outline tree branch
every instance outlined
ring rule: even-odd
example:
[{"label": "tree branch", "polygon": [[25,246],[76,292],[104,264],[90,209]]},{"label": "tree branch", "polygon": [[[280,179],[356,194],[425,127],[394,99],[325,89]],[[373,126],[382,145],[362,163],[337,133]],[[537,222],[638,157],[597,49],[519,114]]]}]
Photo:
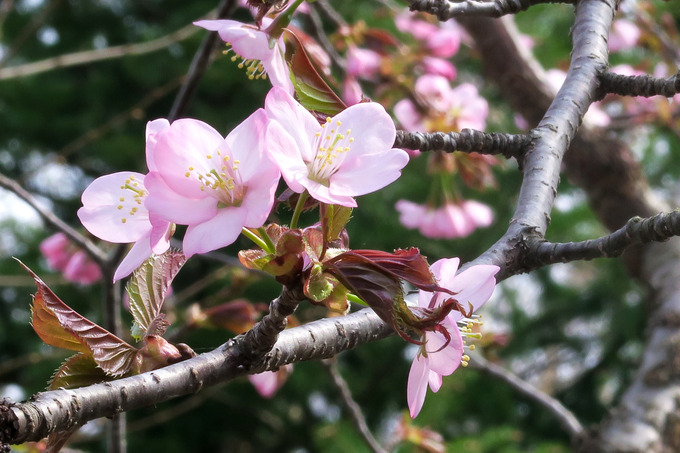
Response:
[{"label": "tree branch", "polygon": [[82,425],[90,420],[101,417],[110,417],[121,412],[152,405],[183,395],[197,392],[206,387],[230,380],[247,373],[256,373],[266,370],[275,370],[287,363],[328,358],[365,343],[381,339],[393,333],[392,329],[379,319],[371,309],[365,309],[347,316],[323,319],[281,332],[274,346],[257,365],[248,370],[240,364],[245,360],[240,346],[244,342],[238,338],[228,342],[215,350],[176,364],[153,371],[130,377],[71,390],[58,390],[40,393],[27,402],[13,405],[0,404],[0,443],[14,444],[39,440],[51,433]]},{"label": "tree branch", "polygon": [[409,0],[410,10],[425,12],[434,15],[441,21],[446,21],[454,17],[469,16],[484,16],[497,18],[509,14],[514,14],[525,10],[534,5],[549,3],[573,3],[573,1],[567,0],[498,0],[488,1],[466,0],[461,1],[441,0]]},{"label": "tree branch", "polygon": [[347,383],[340,373],[337,366],[337,361],[333,359],[328,359],[321,362],[329,373],[333,383],[338,390],[342,400],[355,426],[371,450],[375,453],[387,453],[387,450],[383,448],[370,431],[361,408],[352,397],[351,391]]},{"label": "tree branch", "polygon": [[460,132],[451,132],[447,133],[439,132],[430,133],[397,131],[394,147],[427,151],[443,151],[451,153],[455,151],[470,152],[476,152],[482,154],[501,154],[507,158],[515,157],[521,160],[525,147],[529,144],[531,137],[527,135],[521,135],[502,133],[487,133],[470,129],[464,129]]},{"label": "tree branch", "polygon": [[574,414],[565,407],[556,399],[537,388],[508,370],[494,363],[490,362],[480,355],[475,355],[469,363],[471,367],[500,380],[524,396],[540,405],[555,417],[569,435],[573,443],[578,443],[584,434],[584,428]]},{"label": "tree branch", "polygon": [[[167,119],[171,122],[178,118],[184,111],[208,66],[211,53],[218,39],[217,33],[208,33],[201,44],[199,48],[195,53],[185,80],[176,96]],[[222,0],[217,8],[216,19],[223,19],[229,17],[237,5],[237,0]],[[198,30],[197,26],[189,25]]]},{"label": "tree branch", "polygon": [[542,241],[530,246],[527,252],[528,269],[532,269],[555,263],[563,263],[580,260],[590,260],[595,258],[614,257],[621,256],[625,250],[632,246],[654,242],[664,242],[672,237],[680,235],[680,209],[669,213],[661,213],[655,216],[644,219],[637,217],[630,219],[625,226],[609,235],[596,239],[579,242],[559,243],[553,243],[546,241]]},{"label": "tree branch", "polygon": [[625,96],[640,96],[649,97],[659,95],[667,97],[671,97],[680,92],[680,73],[674,75],[667,78],[658,78],[648,75],[632,76],[628,76],[607,72],[600,77],[600,99],[609,93]]},{"label": "tree branch", "polygon": [[0,69],[0,80],[4,80],[37,74],[60,68],[92,63],[110,59],[133,55],[141,55],[157,51],[189,37],[198,32],[199,28],[192,25],[188,25],[179,30],[157,39],[142,43],[130,44],[80,52],[54,57],[32,63]]},{"label": "tree branch", "polygon": [[41,205],[35,197],[27,191],[17,182],[1,174],[0,175],[0,186],[14,193],[36,210],[43,219],[56,230],[64,233],[71,240],[82,249],[101,267],[107,267],[107,255],[93,243]]}]

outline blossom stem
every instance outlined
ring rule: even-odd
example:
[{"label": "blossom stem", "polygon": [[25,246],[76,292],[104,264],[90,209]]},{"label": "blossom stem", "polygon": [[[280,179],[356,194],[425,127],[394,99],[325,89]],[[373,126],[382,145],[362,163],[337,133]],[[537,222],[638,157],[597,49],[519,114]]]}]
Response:
[{"label": "blossom stem", "polygon": [[305,191],[301,193],[299,197],[291,220],[290,227],[292,229],[297,228],[298,221],[306,201],[310,194],[305,190]]},{"label": "blossom stem", "polygon": [[348,293],[347,296],[348,301],[356,303],[364,306],[368,306],[368,305],[364,300],[357,296],[351,293]]},{"label": "blossom stem", "polygon": [[284,28],[288,26],[292,18],[295,11],[299,5],[303,3],[304,0],[297,0],[283,12],[277,16],[275,20],[269,26],[266,31],[269,35],[271,40],[275,40],[279,38],[283,32]]},{"label": "blossom stem", "polygon": [[245,227],[242,228],[242,233],[248,238],[252,241],[258,246],[268,253],[272,253],[273,248],[270,248],[269,244],[257,234],[250,229]]},{"label": "blossom stem", "polygon": [[275,246],[271,239],[267,233],[265,228],[264,229],[264,226],[258,228],[258,233],[259,231],[260,236],[267,246],[264,250],[268,252],[269,253],[274,253],[275,251]]}]

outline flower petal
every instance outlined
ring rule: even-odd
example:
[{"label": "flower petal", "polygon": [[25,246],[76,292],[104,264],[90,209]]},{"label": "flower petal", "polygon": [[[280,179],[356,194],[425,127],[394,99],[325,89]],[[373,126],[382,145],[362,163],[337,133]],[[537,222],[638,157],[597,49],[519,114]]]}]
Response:
[{"label": "flower petal", "polygon": [[308,169],[303,160],[298,145],[293,136],[288,133],[280,123],[276,121],[272,121],[267,128],[265,146],[268,154],[280,169],[282,175],[290,189],[297,193],[302,193],[305,188],[300,181],[307,180]]},{"label": "flower petal", "polygon": [[463,354],[463,343],[461,335],[457,327],[449,321],[441,323],[447,330],[450,336],[450,341],[446,344],[447,341],[443,334],[436,332],[426,332],[426,348],[428,355],[429,368],[433,371],[442,376],[447,376],[453,373],[460,365]]},{"label": "flower petal", "polygon": [[144,175],[133,172],[120,172],[97,178],[86,188],[81,197],[83,205],[78,211],[77,215],[86,229],[100,239],[116,243],[123,243],[134,242],[143,236],[148,234],[151,229],[147,211],[141,203],[141,199],[131,190],[124,188],[129,180],[134,181],[129,185],[136,184],[135,190],[146,191],[143,183]]},{"label": "flower petal", "polygon": [[422,408],[427,391],[428,379],[430,370],[428,366],[427,359],[418,354],[414,360],[410,369],[407,386],[407,399],[410,415],[413,419],[417,416]]},{"label": "flower petal", "polygon": [[231,207],[220,209],[216,216],[209,220],[199,224],[189,226],[183,240],[184,255],[188,258],[197,253],[204,253],[218,249],[229,245],[235,241],[241,232],[247,214],[247,210],[243,208]]},{"label": "flower petal", "polygon": [[315,134],[321,130],[319,123],[310,112],[301,105],[285,90],[279,87],[273,87],[269,92],[265,101],[265,110],[269,118],[279,123],[282,127],[292,138],[297,145],[298,151],[303,161],[310,162],[314,159],[316,150],[312,150],[312,145]]},{"label": "flower petal", "polygon": [[151,256],[152,252],[149,238],[145,237],[137,241],[132,247],[126,256],[119,265],[114,274],[113,282],[115,282],[129,275],[142,264]]},{"label": "flower petal", "polygon": [[174,191],[166,184],[164,179],[160,173],[152,172],[145,177],[145,183],[150,193],[145,200],[145,205],[151,214],[170,222],[183,225],[188,225],[202,222],[214,217],[217,212],[217,204],[215,200],[205,196],[199,199],[191,198],[180,195]]}]

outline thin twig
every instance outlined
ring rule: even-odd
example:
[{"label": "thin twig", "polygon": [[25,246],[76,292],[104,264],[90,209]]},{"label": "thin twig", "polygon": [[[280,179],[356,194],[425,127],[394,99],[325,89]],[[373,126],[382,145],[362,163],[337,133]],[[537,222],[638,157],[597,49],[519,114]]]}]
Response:
[{"label": "thin twig", "polygon": [[546,241],[542,241],[529,245],[527,255],[527,269],[532,269],[555,263],[563,263],[581,260],[590,260],[595,258],[618,257],[629,247],[652,242],[663,242],[675,236],[680,236],[680,210],[676,210],[669,213],[661,213],[651,217],[643,219],[639,217],[632,218],[620,229],[608,235],[595,239],[578,242],[560,243],[554,243]]},{"label": "thin twig", "polygon": [[62,232],[72,241],[86,252],[101,267],[105,267],[107,263],[107,255],[91,241],[82,235],[59,218],[53,213],[41,205],[37,199],[27,191],[17,182],[1,174],[0,175],[0,186],[14,193],[36,210],[43,219],[55,229]]},{"label": "thin twig", "polygon": [[36,74],[60,68],[93,63],[99,61],[134,55],[140,55],[153,52],[166,48],[175,43],[186,39],[201,30],[191,24],[160,38],[151,41],[135,44],[130,44],[80,52],[54,57],[32,63],[0,69],[0,80],[4,80]]},{"label": "thin twig", "polygon": [[37,30],[44,24],[51,13],[59,4],[62,0],[52,0],[39,13],[34,15],[31,21],[21,31],[11,44],[0,60],[0,68],[4,67],[9,60],[16,55],[27,39],[34,35]]},{"label": "thin twig", "polygon": [[573,441],[580,439],[584,433],[584,428],[572,412],[567,409],[561,402],[537,388],[508,370],[494,363],[488,361],[480,355],[475,355],[470,362],[470,367],[481,371],[502,381],[529,399],[537,403],[541,406],[549,411],[560,423],[570,436]]},{"label": "thin twig", "polygon": [[[192,96],[208,66],[211,54],[218,37],[217,33],[209,33],[204,39],[199,48],[195,53],[188,72],[180,89],[176,96],[167,119],[171,122],[178,118],[186,108]],[[222,0],[217,9],[217,19],[223,19],[230,16],[237,4],[236,0]]]},{"label": "thin twig", "polygon": [[607,72],[600,77],[600,84],[601,98],[610,93],[625,96],[638,96],[649,97],[658,95],[668,97],[672,97],[680,91],[680,73],[674,75],[666,78],[658,78],[648,75],[630,76]]},{"label": "thin twig", "polygon": [[367,444],[374,453],[387,453],[387,450],[383,448],[371,432],[366,422],[362,409],[353,398],[351,392],[347,383],[340,373],[337,366],[337,362],[334,358],[321,361],[330,376],[333,383],[339,392],[343,403],[348,411],[351,419],[357,429]]}]

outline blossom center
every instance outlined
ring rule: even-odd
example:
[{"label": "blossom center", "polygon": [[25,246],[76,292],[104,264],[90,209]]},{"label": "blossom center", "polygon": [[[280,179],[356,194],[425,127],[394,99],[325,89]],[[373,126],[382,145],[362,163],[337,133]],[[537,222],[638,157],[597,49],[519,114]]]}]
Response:
[{"label": "blossom center", "polygon": [[350,150],[350,144],[354,142],[354,138],[350,137],[352,131],[348,128],[343,135],[339,130],[340,126],[342,125],[341,121],[336,120],[335,122],[328,116],[325,123],[321,126],[321,130],[315,134],[314,148],[316,149],[314,160],[307,164],[309,171],[310,179],[328,186],[328,181],[331,176],[336,173],[345,159],[347,154]]},{"label": "blossom center", "polygon": [[245,195],[245,188],[242,183],[238,170],[240,164],[239,160],[232,160],[228,154],[223,154],[221,150],[217,150],[214,154],[211,153],[204,155],[208,165],[202,170],[190,165],[184,175],[187,178],[193,178],[199,182],[200,190],[218,200],[218,207],[235,206],[239,206]]},{"label": "blossom center", "polygon": [[[136,180],[134,175],[130,175],[119,188],[124,192],[119,198],[119,204],[115,207],[121,213],[121,223],[125,224],[128,220],[128,216],[132,217],[138,214],[139,208],[143,203],[144,198],[149,194],[142,185]],[[133,194],[130,196],[130,192]]]},{"label": "blossom center", "polygon": [[241,61],[236,65],[240,69],[245,69],[246,75],[250,80],[259,79],[267,79],[267,74],[260,60],[254,59],[248,59],[241,56],[232,48],[231,44],[227,43],[227,49],[223,51],[223,55],[227,55],[231,52],[235,53],[231,58],[232,63],[233,62]]}]

